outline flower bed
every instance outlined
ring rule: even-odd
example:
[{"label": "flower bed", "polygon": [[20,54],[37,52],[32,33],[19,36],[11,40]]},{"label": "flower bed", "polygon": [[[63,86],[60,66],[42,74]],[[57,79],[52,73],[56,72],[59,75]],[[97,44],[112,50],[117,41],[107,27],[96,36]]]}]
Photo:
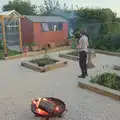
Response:
[{"label": "flower bed", "polygon": [[42,72],[48,71],[56,68],[63,67],[67,65],[67,61],[62,60],[58,60],[49,58],[38,58],[38,59],[27,61],[25,61],[21,62],[21,65],[25,67],[29,68],[35,71]]},{"label": "flower bed", "polygon": [[109,88],[113,88],[112,89],[120,91],[120,76],[116,75],[118,74],[112,73],[105,73],[101,75],[98,75],[90,80],[90,82],[98,84]]},{"label": "flower bed", "polygon": [[43,67],[47,65],[54,64],[57,62],[58,62],[60,61],[49,58],[41,58],[43,59],[38,59],[30,61],[31,62],[38,65],[39,67]]},{"label": "flower bed", "polygon": [[77,61],[79,60],[78,52],[77,51],[73,51],[71,52],[70,52],[66,54],[59,54],[59,57],[61,57],[72,60]]}]

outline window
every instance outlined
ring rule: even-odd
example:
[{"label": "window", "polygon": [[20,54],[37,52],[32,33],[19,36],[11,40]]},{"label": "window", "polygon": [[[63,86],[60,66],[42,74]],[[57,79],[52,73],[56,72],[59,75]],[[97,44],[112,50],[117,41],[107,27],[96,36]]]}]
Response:
[{"label": "window", "polygon": [[55,23],[49,22],[51,23],[42,23],[42,29],[44,32],[53,31],[61,31],[63,26],[62,23]]}]

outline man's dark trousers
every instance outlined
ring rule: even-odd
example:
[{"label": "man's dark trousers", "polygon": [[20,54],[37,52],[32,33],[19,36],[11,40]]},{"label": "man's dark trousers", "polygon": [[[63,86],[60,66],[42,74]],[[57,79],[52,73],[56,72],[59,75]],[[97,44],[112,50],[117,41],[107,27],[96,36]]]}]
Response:
[{"label": "man's dark trousers", "polygon": [[87,66],[86,62],[87,58],[87,52],[85,51],[80,51],[79,54],[79,63],[82,73],[82,75],[86,75],[87,73]]}]

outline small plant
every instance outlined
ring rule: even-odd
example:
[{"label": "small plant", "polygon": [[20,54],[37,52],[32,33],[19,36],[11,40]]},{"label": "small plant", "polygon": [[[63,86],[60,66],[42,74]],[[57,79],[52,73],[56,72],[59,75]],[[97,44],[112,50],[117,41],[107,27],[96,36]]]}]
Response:
[{"label": "small plant", "polygon": [[47,47],[45,47],[45,51],[44,56],[43,58],[35,59],[37,60],[32,60],[31,62],[36,64],[40,67],[44,67],[46,65],[53,64],[57,62],[58,62],[58,61],[50,58],[48,54],[47,56]]},{"label": "small plant", "polygon": [[28,47],[29,45],[28,44],[24,44],[23,47]]},{"label": "small plant", "polygon": [[98,75],[90,80],[90,82],[99,84],[113,89],[118,90],[120,91],[120,77],[118,76],[116,75],[118,74],[112,73],[103,73],[102,75]]},{"label": "small plant", "polygon": [[26,53],[29,51],[29,47],[28,44],[24,44],[23,48],[23,52]]},{"label": "small plant", "polygon": [[27,44],[29,47],[34,46],[36,46],[36,43],[34,42],[29,43]]},{"label": "small plant", "polygon": [[72,40],[72,46],[71,44],[72,49],[76,49],[77,45],[77,43],[75,37],[73,37]]}]

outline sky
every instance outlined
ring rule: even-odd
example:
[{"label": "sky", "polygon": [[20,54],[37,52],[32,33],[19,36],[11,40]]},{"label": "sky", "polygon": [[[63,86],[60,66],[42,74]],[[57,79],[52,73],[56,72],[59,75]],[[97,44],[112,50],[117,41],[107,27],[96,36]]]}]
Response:
[{"label": "sky", "polygon": [[[59,0],[60,3],[63,7],[64,2],[65,3],[69,6],[70,9],[71,7],[71,5],[72,3],[75,9],[77,4],[79,7],[83,7],[96,8],[110,8],[115,12],[117,13],[120,18],[120,6],[119,8],[120,4],[120,0]],[[30,1],[34,4],[39,5],[43,4],[43,1],[45,0],[32,0]],[[7,4],[9,0],[0,0],[0,8],[5,4]]]}]

